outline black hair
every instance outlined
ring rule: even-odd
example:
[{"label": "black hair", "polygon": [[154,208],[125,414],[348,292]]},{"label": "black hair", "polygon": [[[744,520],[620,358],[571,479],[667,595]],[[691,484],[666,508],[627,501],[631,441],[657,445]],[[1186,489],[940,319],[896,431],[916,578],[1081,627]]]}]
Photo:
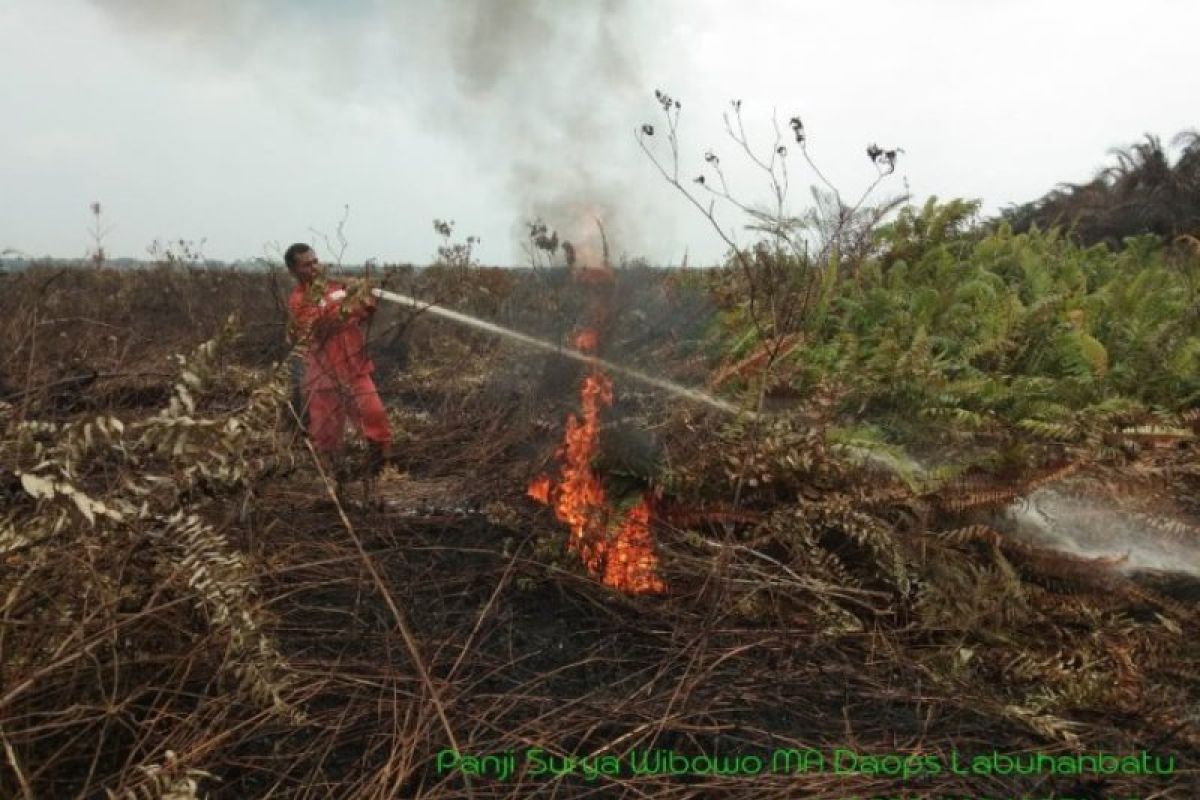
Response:
[{"label": "black hair", "polygon": [[305,243],[298,242],[291,245],[284,253],[285,264],[289,270],[294,270],[296,259],[299,255],[312,250],[311,246]]}]

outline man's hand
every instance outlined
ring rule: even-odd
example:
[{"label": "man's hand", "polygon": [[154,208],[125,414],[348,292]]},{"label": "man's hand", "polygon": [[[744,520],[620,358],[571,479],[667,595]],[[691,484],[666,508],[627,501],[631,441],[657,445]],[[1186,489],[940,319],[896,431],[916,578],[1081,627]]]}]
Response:
[{"label": "man's hand", "polygon": [[374,313],[376,309],[376,298],[370,293],[371,285],[369,281],[364,279],[352,279],[347,286],[348,293],[347,298],[347,305],[364,316],[368,316]]},{"label": "man's hand", "polygon": [[348,293],[343,289],[338,289],[325,296],[322,297],[319,303],[319,307],[323,308],[332,303],[338,303],[345,299]]}]

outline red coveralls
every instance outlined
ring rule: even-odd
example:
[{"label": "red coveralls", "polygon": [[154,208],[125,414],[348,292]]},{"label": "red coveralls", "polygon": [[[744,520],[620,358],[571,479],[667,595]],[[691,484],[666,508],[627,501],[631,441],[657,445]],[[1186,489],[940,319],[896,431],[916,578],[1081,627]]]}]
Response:
[{"label": "red coveralls", "polygon": [[367,441],[381,445],[390,444],[392,437],[386,413],[371,376],[375,366],[367,355],[365,339],[357,324],[374,312],[374,308],[357,308],[343,316],[341,301],[330,299],[331,294],[346,287],[334,281],[328,281],[323,284],[299,284],[292,291],[288,303],[293,322],[292,337],[308,346],[305,355],[304,393],[308,403],[309,433],[317,450],[328,455],[337,454],[342,448],[347,414]]}]

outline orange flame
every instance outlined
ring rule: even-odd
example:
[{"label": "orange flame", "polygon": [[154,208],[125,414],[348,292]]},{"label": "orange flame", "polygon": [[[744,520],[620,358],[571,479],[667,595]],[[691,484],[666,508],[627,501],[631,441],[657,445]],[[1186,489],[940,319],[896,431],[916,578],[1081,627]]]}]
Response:
[{"label": "orange flame", "polygon": [[651,509],[648,497],[644,499],[627,513],[612,542],[612,551],[608,554],[603,581],[605,585],[637,594],[659,594],[666,591],[666,586],[657,573],[657,559],[653,551],[653,542],[650,530]]},{"label": "orange flame", "polygon": [[577,267],[574,271],[574,276],[575,280],[581,283],[589,285],[600,285],[608,283],[614,279],[611,270],[604,266],[598,266],[587,264]]},{"label": "orange flame", "polygon": [[527,490],[528,496],[546,505],[550,505],[550,494],[552,482],[549,476],[542,475],[532,480]]},{"label": "orange flame", "polygon": [[[568,550],[578,554],[591,575],[602,578],[605,585],[631,593],[660,593],[666,591],[665,583],[656,575],[657,559],[654,554],[649,526],[650,508],[646,500],[631,510],[622,520],[610,542],[608,530],[612,512],[607,503],[602,483],[590,466],[598,445],[600,408],[613,402],[611,381],[601,372],[594,370],[585,379],[581,388],[582,416],[568,415],[563,447],[559,454],[563,460],[557,485],[547,475],[540,475],[529,484],[527,494],[532,498],[554,508],[557,518],[571,528]],[[576,338],[576,345],[583,350],[595,346],[596,338],[594,331],[585,331]]]},{"label": "orange flame", "polygon": [[607,508],[602,484],[590,467],[598,442],[600,404],[609,405],[612,401],[611,381],[601,373],[594,371],[585,378],[582,390],[582,419],[569,414],[564,437],[564,462],[557,494],[556,515],[571,527],[572,535],[568,548],[579,554],[590,572],[594,573],[599,570],[604,555],[604,535],[607,522]]},{"label": "orange flame", "polygon": [[594,350],[597,346],[598,342],[598,337],[596,332],[591,329],[586,329],[575,336],[574,343],[577,349],[586,352]]}]

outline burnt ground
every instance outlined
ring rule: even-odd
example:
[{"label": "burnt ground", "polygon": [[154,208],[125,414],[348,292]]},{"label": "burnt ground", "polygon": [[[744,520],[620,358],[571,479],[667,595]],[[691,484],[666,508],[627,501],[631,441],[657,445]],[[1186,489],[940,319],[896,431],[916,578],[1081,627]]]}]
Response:
[{"label": "burnt ground", "polygon": [[[799,608],[788,625],[764,624],[712,599],[717,581],[737,579],[737,565],[697,574],[694,551],[677,531],[657,530],[670,595],[660,598],[629,597],[600,587],[563,556],[553,535],[496,524],[483,515],[458,515],[437,510],[461,496],[450,483],[421,479],[416,470],[382,487],[396,508],[434,508],[419,517],[367,512],[350,519],[410,626],[460,750],[472,754],[523,753],[532,747],[563,755],[618,754],[654,747],[690,755],[760,755],[787,748],[847,749],[863,753],[961,753],[1056,751],[1062,745],[1038,743],[973,698],[934,689],[918,664],[887,652],[898,643],[919,649],[920,643],[869,631],[829,640]],[[265,737],[255,748],[225,757],[256,769],[227,774],[219,796],[259,796],[268,788],[301,796],[329,785],[350,796],[373,793],[381,776],[393,774],[395,796],[721,796],[725,793],[785,797],[878,793],[995,795],[1020,789],[1059,796],[1106,797],[1117,791],[1182,791],[1192,778],[1094,781],[947,776],[903,782],[866,775],[817,773],[725,777],[666,775],[588,781],[580,769],[561,777],[465,778],[459,773],[438,774],[435,754],[449,744],[394,619],[355,558],[342,555],[336,567],[327,562],[348,534],[330,504],[317,501],[296,508],[309,525],[307,537],[290,542],[285,562],[298,565],[261,576],[271,612],[293,621],[276,629],[289,661],[314,688],[310,725]],[[1178,752],[1168,730],[1157,738],[1131,720],[1126,731],[1099,717],[1087,747],[1112,752]],[[335,727],[337,743],[293,772],[294,754],[308,752]],[[266,535],[254,545],[267,562],[279,558]],[[533,511],[543,532],[557,527],[549,512]],[[281,785],[263,778],[279,771],[291,773]],[[525,503],[516,492],[506,502]]]},{"label": "burnt ground", "polygon": [[[665,515],[652,526],[667,594],[635,597],[603,587],[565,550],[566,528],[524,493],[529,479],[553,466],[566,415],[577,410],[581,369],[470,336],[416,324],[400,349],[376,338],[377,375],[397,432],[397,466],[380,479],[383,508],[336,504],[298,443],[295,467],[256,483],[251,501],[240,495],[219,499],[208,514],[251,567],[261,621],[288,666],[287,702],[299,715],[280,715],[239,691],[224,665],[229,643],[199,612],[183,613],[190,596],[178,582],[165,581],[141,607],[118,604],[116,630],[133,631],[144,646],[122,659],[101,648],[39,676],[33,690],[0,713],[0,728],[12,748],[0,772],[0,794],[43,796],[97,796],[133,785],[141,764],[167,764],[167,750],[196,773],[200,797],[687,797],[1010,796],[1187,798],[1195,796],[1200,749],[1194,681],[1195,582],[1174,574],[1148,576],[1149,600],[1098,588],[1075,573],[1051,580],[1036,561],[1014,562],[1031,581],[1023,601],[1034,610],[1027,630],[998,624],[1009,599],[970,618],[936,617],[877,581],[818,582],[798,545],[763,522],[774,509],[760,502],[753,518],[727,514]],[[48,390],[27,411],[62,418],[103,408],[133,418],[153,413],[172,392],[162,353],[190,338],[169,327],[157,338],[139,327],[124,345],[147,348],[130,363],[103,363],[98,344],[85,339],[82,359],[109,377]],[[723,421],[621,383],[601,438],[625,443],[598,461],[619,466],[625,492],[645,487],[652,453],[712,435]],[[1172,776],[961,775],[946,771],[952,756],[1142,752],[1178,759]],[[39,610],[95,572],[162,581],[137,541],[97,556],[86,538],[42,564],[7,563],[3,586],[42,582]],[[676,773],[630,774],[628,757],[649,750],[662,756],[762,758],[762,771],[713,776],[694,761]],[[562,774],[533,775],[523,760],[531,748],[559,757],[619,757],[621,774],[596,778],[553,761]],[[474,756],[513,754],[518,771],[503,777],[438,769],[438,753],[449,748]],[[1075,688],[1073,658],[1099,659],[1122,681],[1119,695]],[[825,768],[772,770],[771,754],[788,748],[821,750]],[[277,354],[267,334],[240,344],[233,363],[259,370]],[[1149,632],[1165,613],[1154,595],[1182,604],[1180,638]],[[820,543],[850,566],[869,559],[853,541],[832,541],[828,532]],[[943,769],[898,779],[893,767],[917,756],[933,758]],[[1039,711],[1023,703],[1040,681],[1065,697]],[[817,505],[837,488],[815,480],[790,506]],[[980,583],[997,579],[986,548],[969,552]],[[664,374],[696,379],[691,345]],[[833,764],[837,748],[864,756],[898,755],[887,767],[865,758]],[[4,618],[9,633],[54,615]],[[943,574],[931,555],[923,579],[935,586]],[[664,499],[692,512],[696,493]],[[850,614],[831,620],[823,603],[830,598]],[[11,364],[4,379],[11,392],[22,372]],[[657,346],[672,335],[652,330],[642,337]],[[728,496],[700,497],[726,509]]]}]

